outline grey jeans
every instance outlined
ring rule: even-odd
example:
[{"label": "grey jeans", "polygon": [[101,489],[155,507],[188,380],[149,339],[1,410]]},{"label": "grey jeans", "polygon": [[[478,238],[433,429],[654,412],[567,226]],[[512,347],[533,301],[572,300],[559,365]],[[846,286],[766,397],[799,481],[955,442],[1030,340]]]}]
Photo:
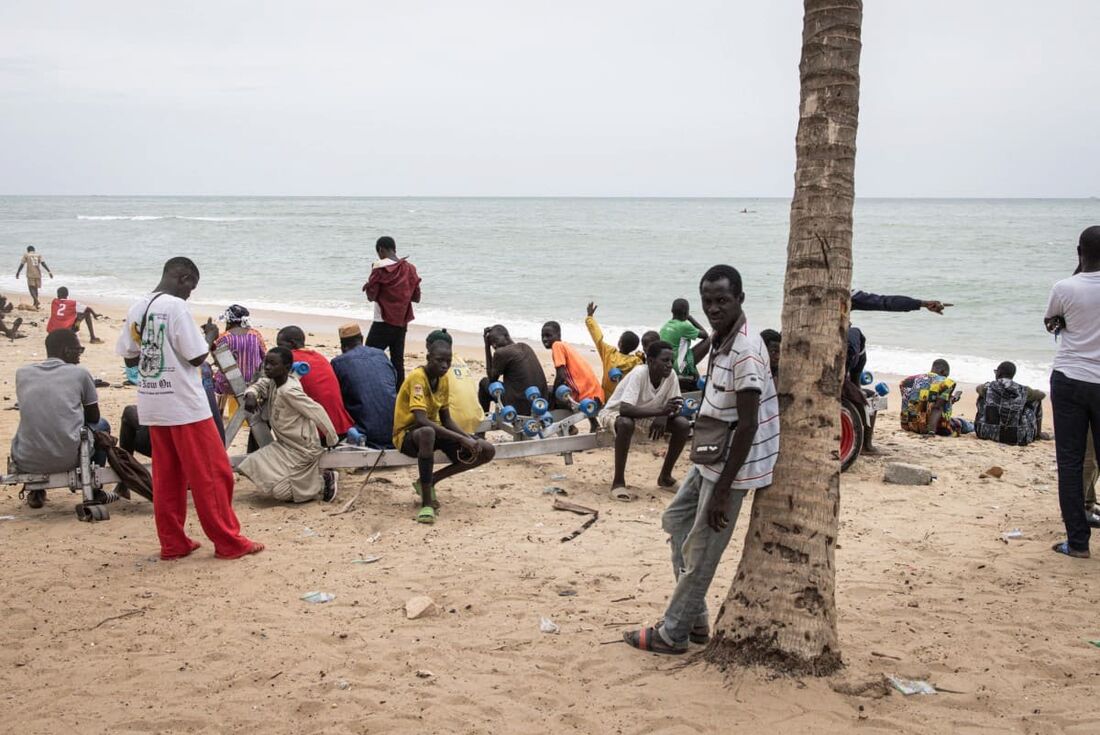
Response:
[{"label": "grey jeans", "polygon": [[705,626],[709,623],[705,598],[723,553],[728,545],[747,490],[732,490],[731,523],[721,532],[715,532],[709,527],[705,513],[707,503],[713,492],[714,482],[705,479],[696,465],[683,481],[674,498],[663,514],[662,526],[670,536],[672,562],[676,585],[667,607],[659,632],[667,644],[680,648],[688,647],[690,630],[696,625]]}]

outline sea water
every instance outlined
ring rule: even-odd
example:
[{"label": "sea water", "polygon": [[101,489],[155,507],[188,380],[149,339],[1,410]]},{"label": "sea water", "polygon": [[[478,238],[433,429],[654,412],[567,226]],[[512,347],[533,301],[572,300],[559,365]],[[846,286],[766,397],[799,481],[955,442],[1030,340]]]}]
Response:
[{"label": "sea water", "polygon": [[[63,284],[80,300],[133,298],[155,286],[164,259],[181,254],[195,259],[203,275],[193,299],[197,312],[214,314],[233,302],[252,307],[370,319],[372,311],[360,289],[369,274],[377,236],[390,234],[423,276],[423,301],[416,309],[418,323],[480,333],[487,324],[504,323],[516,337],[537,338],[543,321],[559,320],[568,341],[588,342],[583,322],[588,301],[598,303],[597,316],[612,341],[622,329],[656,329],[667,319],[673,298],[688,297],[699,320],[698,279],[710,264],[729,263],[742,272],[751,327],[778,329],[789,223],[789,201],[781,199],[61,197],[0,197],[0,250],[10,266],[0,289],[19,295],[26,285],[12,277],[25,246],[34,245],[58,277],[43,283],[47,294]],[[1100,222],[1100,200],[1010,200],[860,199],[855,206],[853,288],[954,303],[943,317],[928,313],[854,313],[853,323],[863,328],[869,343],[869,369],[904,374],[926,370],[935,356],[949,359],[953,376],[964,381],[988,380],[998,361],[1017,361],[1022,381],[1043,386],[1056,345],[1041,323],[1051,285],[1074,270],[1076,237],[1084,227]]]}]

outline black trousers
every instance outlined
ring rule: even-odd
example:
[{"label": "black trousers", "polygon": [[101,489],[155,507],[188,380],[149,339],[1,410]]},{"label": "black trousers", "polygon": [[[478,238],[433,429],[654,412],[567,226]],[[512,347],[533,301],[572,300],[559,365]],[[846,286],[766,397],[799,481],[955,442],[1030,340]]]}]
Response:
[{"label": "black trousers", "polygon": [[367,346],[383,350],[388,350],[391,362],[394,368],[396,376],[396,384],[399,390],[405,378],[404,361],[405,343],[407,331],[407,327],[399,327],[383,322],[374,321],[371,326],[365,341]]},{"label": "black trousers", "polygon": [[1051,394],[1058,474],[1059,503],[1067,534],[1067,541],[1070,547],[1077,550],[1088,550],[1090,534],[1084,507],[1084,485],[1083,468],[1088,432],[1091,426],[1095,449],[1100,457],[1100,392],[1100,384],[1072,379],[1057,370],[1051,376]]}]

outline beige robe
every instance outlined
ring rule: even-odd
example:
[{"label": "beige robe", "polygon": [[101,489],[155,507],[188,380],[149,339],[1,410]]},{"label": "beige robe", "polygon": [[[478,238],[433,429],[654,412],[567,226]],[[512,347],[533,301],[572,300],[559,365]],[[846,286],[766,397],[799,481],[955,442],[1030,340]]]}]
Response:
[{"label": "beige robe", "polygon": [[259,402],[268,404],[270,409],[270,425],[276,441],[247,456],[237,468],[239,472],[253,482],[262,493],[282,501],[305,502],[317,498],[323,489],[323,481],[318,462],[325,451],[319,440],[318,429],[324,432],[330,446],[337,442],[338,438],[334,427],[323,407],[305,394],[296,375],[292,374],[283,386],[277,387],[270,378],[262,377],[246,391],[255,395]]}]

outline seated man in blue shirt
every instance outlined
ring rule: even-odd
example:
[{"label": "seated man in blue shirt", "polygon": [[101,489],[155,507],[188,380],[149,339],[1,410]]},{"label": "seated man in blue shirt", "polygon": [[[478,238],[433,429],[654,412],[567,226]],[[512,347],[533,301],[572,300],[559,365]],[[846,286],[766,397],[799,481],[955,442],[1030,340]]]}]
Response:
[{"label": "seated man in blue shirt", "polygon": [[[45,342],[47,360],[19,368],[16,373],[16,392],[21,419],[11,445],[11,458],[19,473],[44,474],[66,472],[76,467],[79,461],[81,430],[85,425],[96,431],[110,431],[107,422],[101,419],[94,379],[87,369],[79,366],[80,357],[84,350],[76,333],[70,330],[58,330],[47,335]],[[46,490],[29,491],[26,500],[30,508],[41,508],[46,498]],[[102,466],[106,455],[98,452],[95,461]]]},{"label": "seated man in blue shirt", "polygon": [[382,350],[364,345],[364,337],[358,324],[352,323],[341,326],[339,332],[342,354],[332,359],[331,364],[339,382],[345,408],[355,422],[355,426],[369,445],[378,448],[392,447],[393,420],[397,388],[395,372],[391,361]]}]

